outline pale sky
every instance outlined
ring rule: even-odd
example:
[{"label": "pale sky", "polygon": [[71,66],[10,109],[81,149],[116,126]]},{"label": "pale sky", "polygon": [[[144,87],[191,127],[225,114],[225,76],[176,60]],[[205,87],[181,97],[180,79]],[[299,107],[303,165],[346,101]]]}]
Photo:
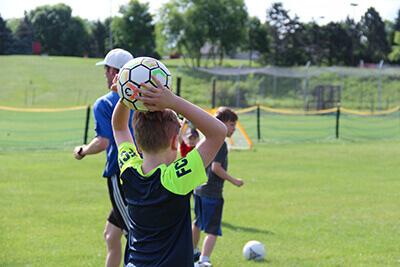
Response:
[{"label": "pale sky", "polygon": [[[400,0],[285,0],[279,1],[251,0],[244,0],[250,16],[256,16],[264,23],[266,16],[266,10],[275,2],[282,2],[284,9],[289,10],[292,18],[296,13],[302,22],[309,22],[313,20],[322,25],[326,24],[332,21],[337,22],[344,21],[348,15],[358,22],[368,9],[370,7],[374,7],[378,12],[383,20],[388,20],[394,22],[397,17],[398,11],[400,8]],[[72,15],[91,20],[95,20],[99,19],[102,21],[111,15],[118,15],[119,6],[127,4],[130,0],[30,0],[0,0],[0,14],[3,19],[20,18],[24,16],[24,10],[29,11],[36,7],[48,4],[53,5],[61,2],[69,5],[72,9]],[[169,0],[138,0],[143,3],[150,2],[150,13],[155,14],[162,4]],[[351,6],[352,3],[358,6]]]}]

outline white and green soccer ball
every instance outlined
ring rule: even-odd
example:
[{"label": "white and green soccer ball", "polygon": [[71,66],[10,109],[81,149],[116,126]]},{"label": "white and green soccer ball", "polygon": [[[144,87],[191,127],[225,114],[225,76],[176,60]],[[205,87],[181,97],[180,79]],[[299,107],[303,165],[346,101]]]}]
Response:
[{"label": "white and green soccer ball", "polygon": [[266,252],[264,246],[258,241],[254,241],[254,240],[246,243],[243,249],[243,253],[244,257],[248,260],[260,261],[264,259]]},{"label": "white and green soccer ball", "polygon": [[120,69],[117,86],[118,93],[124,104],[133,110],[147,112],[148,110],[141,101],[134,99],[136,95],[142,95],[136,89],[141,88],[140,83],[150,84],[157,88],[156,82],[151,77],[153,74],[164,86],[164,87],[170,90],[172,89],[172,77],[170,72],[165,65],[156,59],[149,57],[138,57],[129,61]]}]

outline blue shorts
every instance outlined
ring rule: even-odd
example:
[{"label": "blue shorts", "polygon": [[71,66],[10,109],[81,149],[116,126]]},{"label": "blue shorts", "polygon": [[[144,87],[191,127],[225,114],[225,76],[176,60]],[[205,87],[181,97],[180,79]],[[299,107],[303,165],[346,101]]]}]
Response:
[{"label": "blue shorts", "polygon": [[222,198],[208,198],[194,195],[194,202],[195,218],[193,223],[198,227],[206,233],[215,235],[222,236],[221,224],[224,199]]}]

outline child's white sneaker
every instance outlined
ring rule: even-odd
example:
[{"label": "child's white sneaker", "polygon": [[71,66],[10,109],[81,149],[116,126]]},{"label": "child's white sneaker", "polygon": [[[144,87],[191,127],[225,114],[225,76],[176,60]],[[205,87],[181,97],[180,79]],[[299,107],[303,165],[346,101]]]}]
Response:
[{"label": "child's white sneaker", "polygon": [[212,267],[212,264],[209,262],[196,262],[194,266],[197,267]]}]

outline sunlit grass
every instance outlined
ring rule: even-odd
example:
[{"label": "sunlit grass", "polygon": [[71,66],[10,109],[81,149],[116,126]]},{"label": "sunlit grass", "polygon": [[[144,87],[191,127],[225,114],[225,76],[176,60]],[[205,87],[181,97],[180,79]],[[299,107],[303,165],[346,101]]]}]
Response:
[{"label": "sunlit grass", "polygon": [[[223,236],[219,238],[211,259],[216,266],[319,265],[380,265],[395,264],[400,260],[398,244],[400,240],[398,225],[400,215],[396,211],[400,200],[398,174],[400,170],[396,155],[400,148],[398,142],[356,143],[334,141],[330,142],[270,145],[256,145],[252,151],[230,151],[228,173],[245,180],[245,186],[238,188],[226,182],[224,189],[225,202],[222,226]],[[105,180],[101,176],[105,158],[104,154],[84,158],[82,162],[74,159],[71,147],[65,150],[13,151],[0,152],[0,185],[0,210],[2,226],[0,232],[0,266],[26,265],[33,266],[63,265],[74,266],[100,266],[104,264],[106,249],[102,234],[110,206]],[[244,244],[250,240],[258,240],[263,243],[267,250],[266,260],[259,263],[246,262],[241,253]]]}]

